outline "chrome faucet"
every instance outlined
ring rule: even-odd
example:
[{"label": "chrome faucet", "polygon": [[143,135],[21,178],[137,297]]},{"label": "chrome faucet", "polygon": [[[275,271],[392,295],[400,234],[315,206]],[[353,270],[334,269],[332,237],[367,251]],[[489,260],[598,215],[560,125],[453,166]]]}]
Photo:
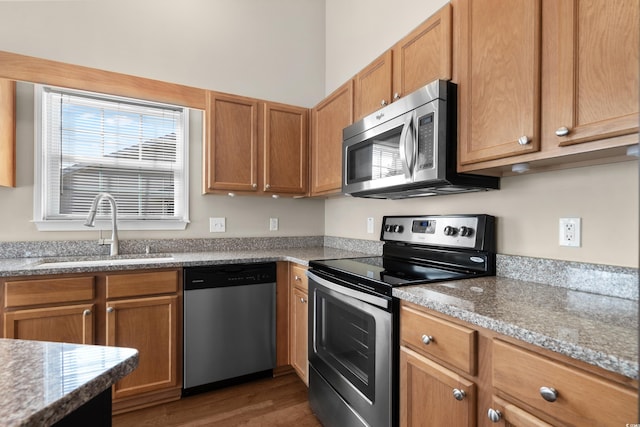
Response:
[{"label": "chrome faucet", "polygon": [[117,230],[117,203],[113,196],[108,193],[101,192],[97,194],[93,200],[91,207],[84,225],[90,227],[95,227],[95,218],[98,205],[102,199],[108,200],[111,208],[112,226],[112,235],[110,240],[104,240],[104,243],[100,242],[100,244],[110,243],[110,255],[113,256],[118,255],[119,251],[118,249],[119,245]]}]

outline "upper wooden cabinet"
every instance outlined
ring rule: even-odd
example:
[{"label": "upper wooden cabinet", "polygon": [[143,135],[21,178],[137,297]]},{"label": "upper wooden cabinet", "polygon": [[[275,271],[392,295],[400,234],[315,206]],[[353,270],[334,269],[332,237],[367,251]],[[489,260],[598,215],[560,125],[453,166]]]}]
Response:
[{"label": "upper wooden cabinet", "polygon": [[204,144],[204,164],[203,185],[205,193],[282,194],[305,195],[308,187],[308,161],[307,157],[308,133],[308,109],[282,104],[260,101],[256,99],[213,92],[209,91],[207,105],[206,140]]},{"label": "upper wooden cabinet", "polygon": [[15,136],[15,113],[16,91],[16,82],[11,80],[0,79],[0,186],[15,187],[16,183],[16,160],[15,149],[16,145]]},{"label": "upper wooden cabinet", "polygon": [[343,129],[353,123],[353,79],[349,81],[336,90],[311,110],[311,116],[312,129],[311,136],[311,196],[333,194],[341,192],[342,186],[342,151]]},{"label": "upper wooden cabinet", "polygon": [[250,191],[254,192],[258,190],[258,101],[251,98],[209,92],[207,99],[207,109],[206,142],[204,146],[204,186],[205,192],[218,190],[237,191]]},{"label": "upper wooden cabinet", "polygon": [[543,83],[542,138],[552,140],[554,145],[568,145],[638,132],[639,116],[639,73],[640,32],[638,27],[640,20],[640,3],[636,1],[617,1],[597,0],[548,1],[544,3],[543,16]]},{"label": "upper wooden cabinet", "polygon": [[513,2],[506,0],[479,1],[461,0],[454,5],[459,20],[456,28],[460,31],[458,56],[459,136],[459,162],[465,164],[539,150],[540,108],[540,52],[541,0],[532,0]]},{"label": "upper wooden cabinet", "polygon": [[450,80],[452,75],[452,14],[451,5],[447,4],[401,40],[357,74],[355,78],[354,117],[356,121],[390,103],[437,79]]},{"label": "upper wooden cabinet", "polygon": [[529,0],[515,3],[504,0],[477,2],[466,0],[454,0],[454,35],[456,50],[454,79],[459,86],[459,171],[502,170],[515,163],[528,162],[544,167],[555,164],[567,165],[584,161],[599,162],[624,153],[624,147],[637,142],[639,100],[640,2],[592,0],[576,1]]},{"label": "upper wooden cabinet", "polygon": [[267,193],[279,194],[302,195],[306,194],[308,187],[308,109],[294,106],[269,102],[263,102],[262,106],[263,116],[262,146],[263,152],[264,177],[262,190]]},{"label": "upper wooden cabinet", "polygon": [[452,76],[452,10],[451,5],[447,4],[401,40],[393,46],[393,98],[398,98],[408,94],[437,79],[450,80]]}]

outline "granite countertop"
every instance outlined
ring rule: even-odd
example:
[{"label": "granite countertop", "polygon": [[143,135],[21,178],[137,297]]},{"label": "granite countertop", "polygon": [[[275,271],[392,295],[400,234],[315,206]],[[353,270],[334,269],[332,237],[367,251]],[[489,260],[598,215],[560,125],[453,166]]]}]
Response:
[{"label": "granite countertop", "polygon": [[[54,274],[106,271],[135,270],[153,268],[161,268],[184,267],[220,264],[284,261],[290,261],[306,266],[310,260],[357,257],[369,255],[361,252],[327,247],[311,247],[309,248],[275,249],[232,251],[189,252],[179,253],[167,253],[143,255],[124,255],[113,257],[104,256],[84,257],[75,256],[71,257],[21,258],[0,259],[0,277]],[[66,263],[80,261],[82,265],[74,264],[65,264],[53,265],[57,262]]]},{"label": "granite countertop", "polygon": [[118,380],[132,372],[138,366],[138,353],[135,349],[7,339],[0,339],[0,387],[3,391],[0,396],[0,423],[4,426],[46,426],[54,424],[113,385]]},{"label": "granite countertop", "polygon": [[595,294],[504,277],[485,277],[480,278],[395,288],[392,292],[394,296],[476,325],[623,375],[638,380],[638,301]]},{"label": "granite countertop", "polygon": [[[546,285],[526,279],[500,276],[501,270],[507,275],[514,273],[507,267],[513,267],[520,271],[530,259],[520,260],[515,256],[516,264],[511,264],[498,257],[498,276],[396,288],[392,292],[395,297],[416,303],[467,322],[583,361],[638,380],[638,297],[632,299],[596,294],[580,289]],[[116,262],[111,263],[112,257],[26,258],[0,259],[0,277],[41,275],[183,267],[220,264],[283,261],[289,261],[305,265],[311,260],[368,256],[373,254],[349,249],[340,249],[324,246],[228,250],[140,255],[123,255],[115,258]],[[598,277],[598,282],[607,282],[607,276],[600,269],[592,270],[590,266],[578,268],[569,262],[566,271],[567,277],[560,275],[556,267],[550,270],[550,277],[570,279],[581,272]],[[626,272],[628,288],[637,293],[637,274]],[[93,261],[79,265],[53,265],[46,262],[67,261],[71,260]],[[543,271],[550,260],[541,260],[542,264],[532,270]]]}]

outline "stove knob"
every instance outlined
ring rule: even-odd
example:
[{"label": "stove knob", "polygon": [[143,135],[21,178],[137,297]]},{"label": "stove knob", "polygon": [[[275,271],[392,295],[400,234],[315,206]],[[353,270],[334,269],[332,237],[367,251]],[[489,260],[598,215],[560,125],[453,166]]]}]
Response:
[{"label": "stove knob", "polygon": [[458,231],[455,227],[447,226],[444,229],[444,234],[447,236],[452,236],[456,235]]},{"label": "stove knob", "polygon": [[401,233],[403,230],[403,226],[401,225],[395,225],[393,229],[393,231],[397,233]]},{"label": "stove knob", "polygon": [[393,228],[393,227],[394,226],[386,224],[388,225],[385,225],[384,230],[387,232],[392,232]]},{"label": "stove knob", "polygon": [[466,237],[470,237],[473,233],[473,228],[469,227],[461,226],[459,232],[460,236]]}]

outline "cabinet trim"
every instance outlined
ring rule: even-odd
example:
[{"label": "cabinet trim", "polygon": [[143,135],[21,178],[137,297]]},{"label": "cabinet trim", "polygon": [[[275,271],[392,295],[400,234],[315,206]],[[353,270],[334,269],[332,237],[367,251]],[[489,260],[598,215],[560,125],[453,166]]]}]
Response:
[{"label": "cabinet trim", "polygon": [[4,79],[0,79],[0,186],[11,187],[16,187],[16,86],[16,82]]}]

